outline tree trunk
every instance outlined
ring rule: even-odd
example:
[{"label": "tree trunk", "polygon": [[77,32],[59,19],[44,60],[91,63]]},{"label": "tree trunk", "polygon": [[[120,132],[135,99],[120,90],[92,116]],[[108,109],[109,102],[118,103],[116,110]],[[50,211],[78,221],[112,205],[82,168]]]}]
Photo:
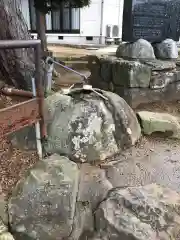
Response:
[{"label": "tree trunk", "polygon": [[[0,79],[9,84],[13,85],[18,88],[24,89],[26,90],[31,88],[31,79],[34,74],[34,58],[33,49],[14,49],[12,50],[0,50]],[[31,39],[26,23],[21,12],[19,0],[0,0],[0,24],[1,22],[0,31],[0,40],[27,40]]]},{"label": "tree trunk", "polygon": [[36,21],[37,31],[38,39],[41,39],[41,45],[42,53],[42,57],[45,57],[47,49],[47,45],[46,32],[46,15],[37,10],[36,11]]}]

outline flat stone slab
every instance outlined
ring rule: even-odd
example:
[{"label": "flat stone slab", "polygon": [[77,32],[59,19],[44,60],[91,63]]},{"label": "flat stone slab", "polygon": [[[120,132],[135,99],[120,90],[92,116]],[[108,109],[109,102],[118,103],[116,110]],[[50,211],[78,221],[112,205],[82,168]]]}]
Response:
[{"label": "flat stone slab", "polygon": [[169,60],[165,61],[166,60],[162,61],[164,60],[154,59],[156,60],[144,60],[146,61],[141,60],[141,62],[147,65],[152,68],[152,71],[158,71],[167,70],[171,70],[176,68],[176,62],[174,61],[167,61]]},{"label": "flat stone slab", "polygon": [[165,113],[161,113],[146,111],[141,111],[137,113],[137,114],[140,120],[141,125],[143,133],[149,135],[153,134],[151,133],[161,132],[169,135],[168,136],[168,137],[180,139],[180,125],[178,121],[178,118],[169,114]]},{"label": "flat stone slab", "polygon": [[155,89],[145,88],[130,88],[116,87],[114,91],[127,101],[128,104],[133,108],[135,108],[141,104],[151,103],[156,102],[166,102],[170,101],[170,102],[178,100],[180,100],[180,82],[174,82],[170,84],[169,84],[164,88]]}]

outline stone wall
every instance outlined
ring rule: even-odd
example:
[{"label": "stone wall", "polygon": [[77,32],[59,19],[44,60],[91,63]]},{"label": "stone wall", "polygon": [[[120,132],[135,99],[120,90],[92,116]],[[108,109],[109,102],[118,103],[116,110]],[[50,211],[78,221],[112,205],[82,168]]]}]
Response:
[{"label": "stone wall", "polygon": [[[91,72],[90,82],[93,87],[111,91],[116,93],[126,100],[129,105],[134,108],[143,103],[149,103],[159,101],[171,101],[180,99],[180,63],[177,58],[167,59],[157,59],[154,54],[151,54],[153,49],[151,45],[150,45],[152,49],[149,50],[149,54],[146,55],[149,57],[143,58],[140,53],[143,46],[138,49],[131,48],[123,50],[119,47],[116,54],[118,56],[89,56],[88,66]],[[132,59],[127,59],[128,54],[132,55]],[[119,52],[121,49],[121,53]]]}]

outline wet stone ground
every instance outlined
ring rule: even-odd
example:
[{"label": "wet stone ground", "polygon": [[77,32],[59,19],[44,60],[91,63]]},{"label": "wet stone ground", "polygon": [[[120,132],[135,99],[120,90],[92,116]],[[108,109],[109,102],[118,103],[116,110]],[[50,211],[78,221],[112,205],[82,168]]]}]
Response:
[{"label": "wet stone ground", "polygon": [[[113,186],[118,186],[122,187],[144,185],[151,183],[157,183],[163,186],[169,187],[179,192],[180,192],[180,140],[169,139],[168,136],[159,135],[155,135],[150,137],[143,136],[137,144],[137,145],[125,151],[121,155],[116,157],[113,162],[110,162],[101,166],[101,167],[106,169],[106,174],[108,179],[112,182]],[[140,106],[136,111],[143,110],[157,112],[164,112],[172,114],[176,116],[180,117],[180,102],[175,102],[167,104],[160,103],[148,104]]]},{"label": "wet stone ground", "polygon": [[169,187],[179,192],[180,192],[180,141],[177,141],[169,139],[164,139],[157,137],[143,137],[137,145],[127,150],[121,155],[116,157],[113,162],[110,162],[101,166],[104,170],[105,168],[107,177],[114,186],[121,187],[136,186],[145,185],[151,183],[157,183],[163,186]]}]

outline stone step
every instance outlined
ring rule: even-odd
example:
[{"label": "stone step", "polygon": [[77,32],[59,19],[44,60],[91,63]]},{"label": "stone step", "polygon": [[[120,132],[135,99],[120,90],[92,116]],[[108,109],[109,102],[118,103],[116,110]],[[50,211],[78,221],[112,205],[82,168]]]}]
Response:
[{"label": "stone step", "polygon": [[81,70],[88,69],[87,64],[89,63],[86,61],[65,61],[65,65],[75,70],[79,70],[77,69]]},{"label": "stone step", "polygon": [[[84,60],[76,60],[78,59],[74,60],[66,60],[64,61],[60,59],[56,59],[54,60],[66,66],[75,70],[87,70],[88,68],[88,61]],[[57,67],[56,63],[55,66]]]},{"label": "stone step", "polygon": [[55,58],[57,62],[58,61],[64,61],[62,62],[67,61],[87,61],[89,56],[90,55],[62,55],[62,56],[59,54],[53,53],[54,60]]}]

